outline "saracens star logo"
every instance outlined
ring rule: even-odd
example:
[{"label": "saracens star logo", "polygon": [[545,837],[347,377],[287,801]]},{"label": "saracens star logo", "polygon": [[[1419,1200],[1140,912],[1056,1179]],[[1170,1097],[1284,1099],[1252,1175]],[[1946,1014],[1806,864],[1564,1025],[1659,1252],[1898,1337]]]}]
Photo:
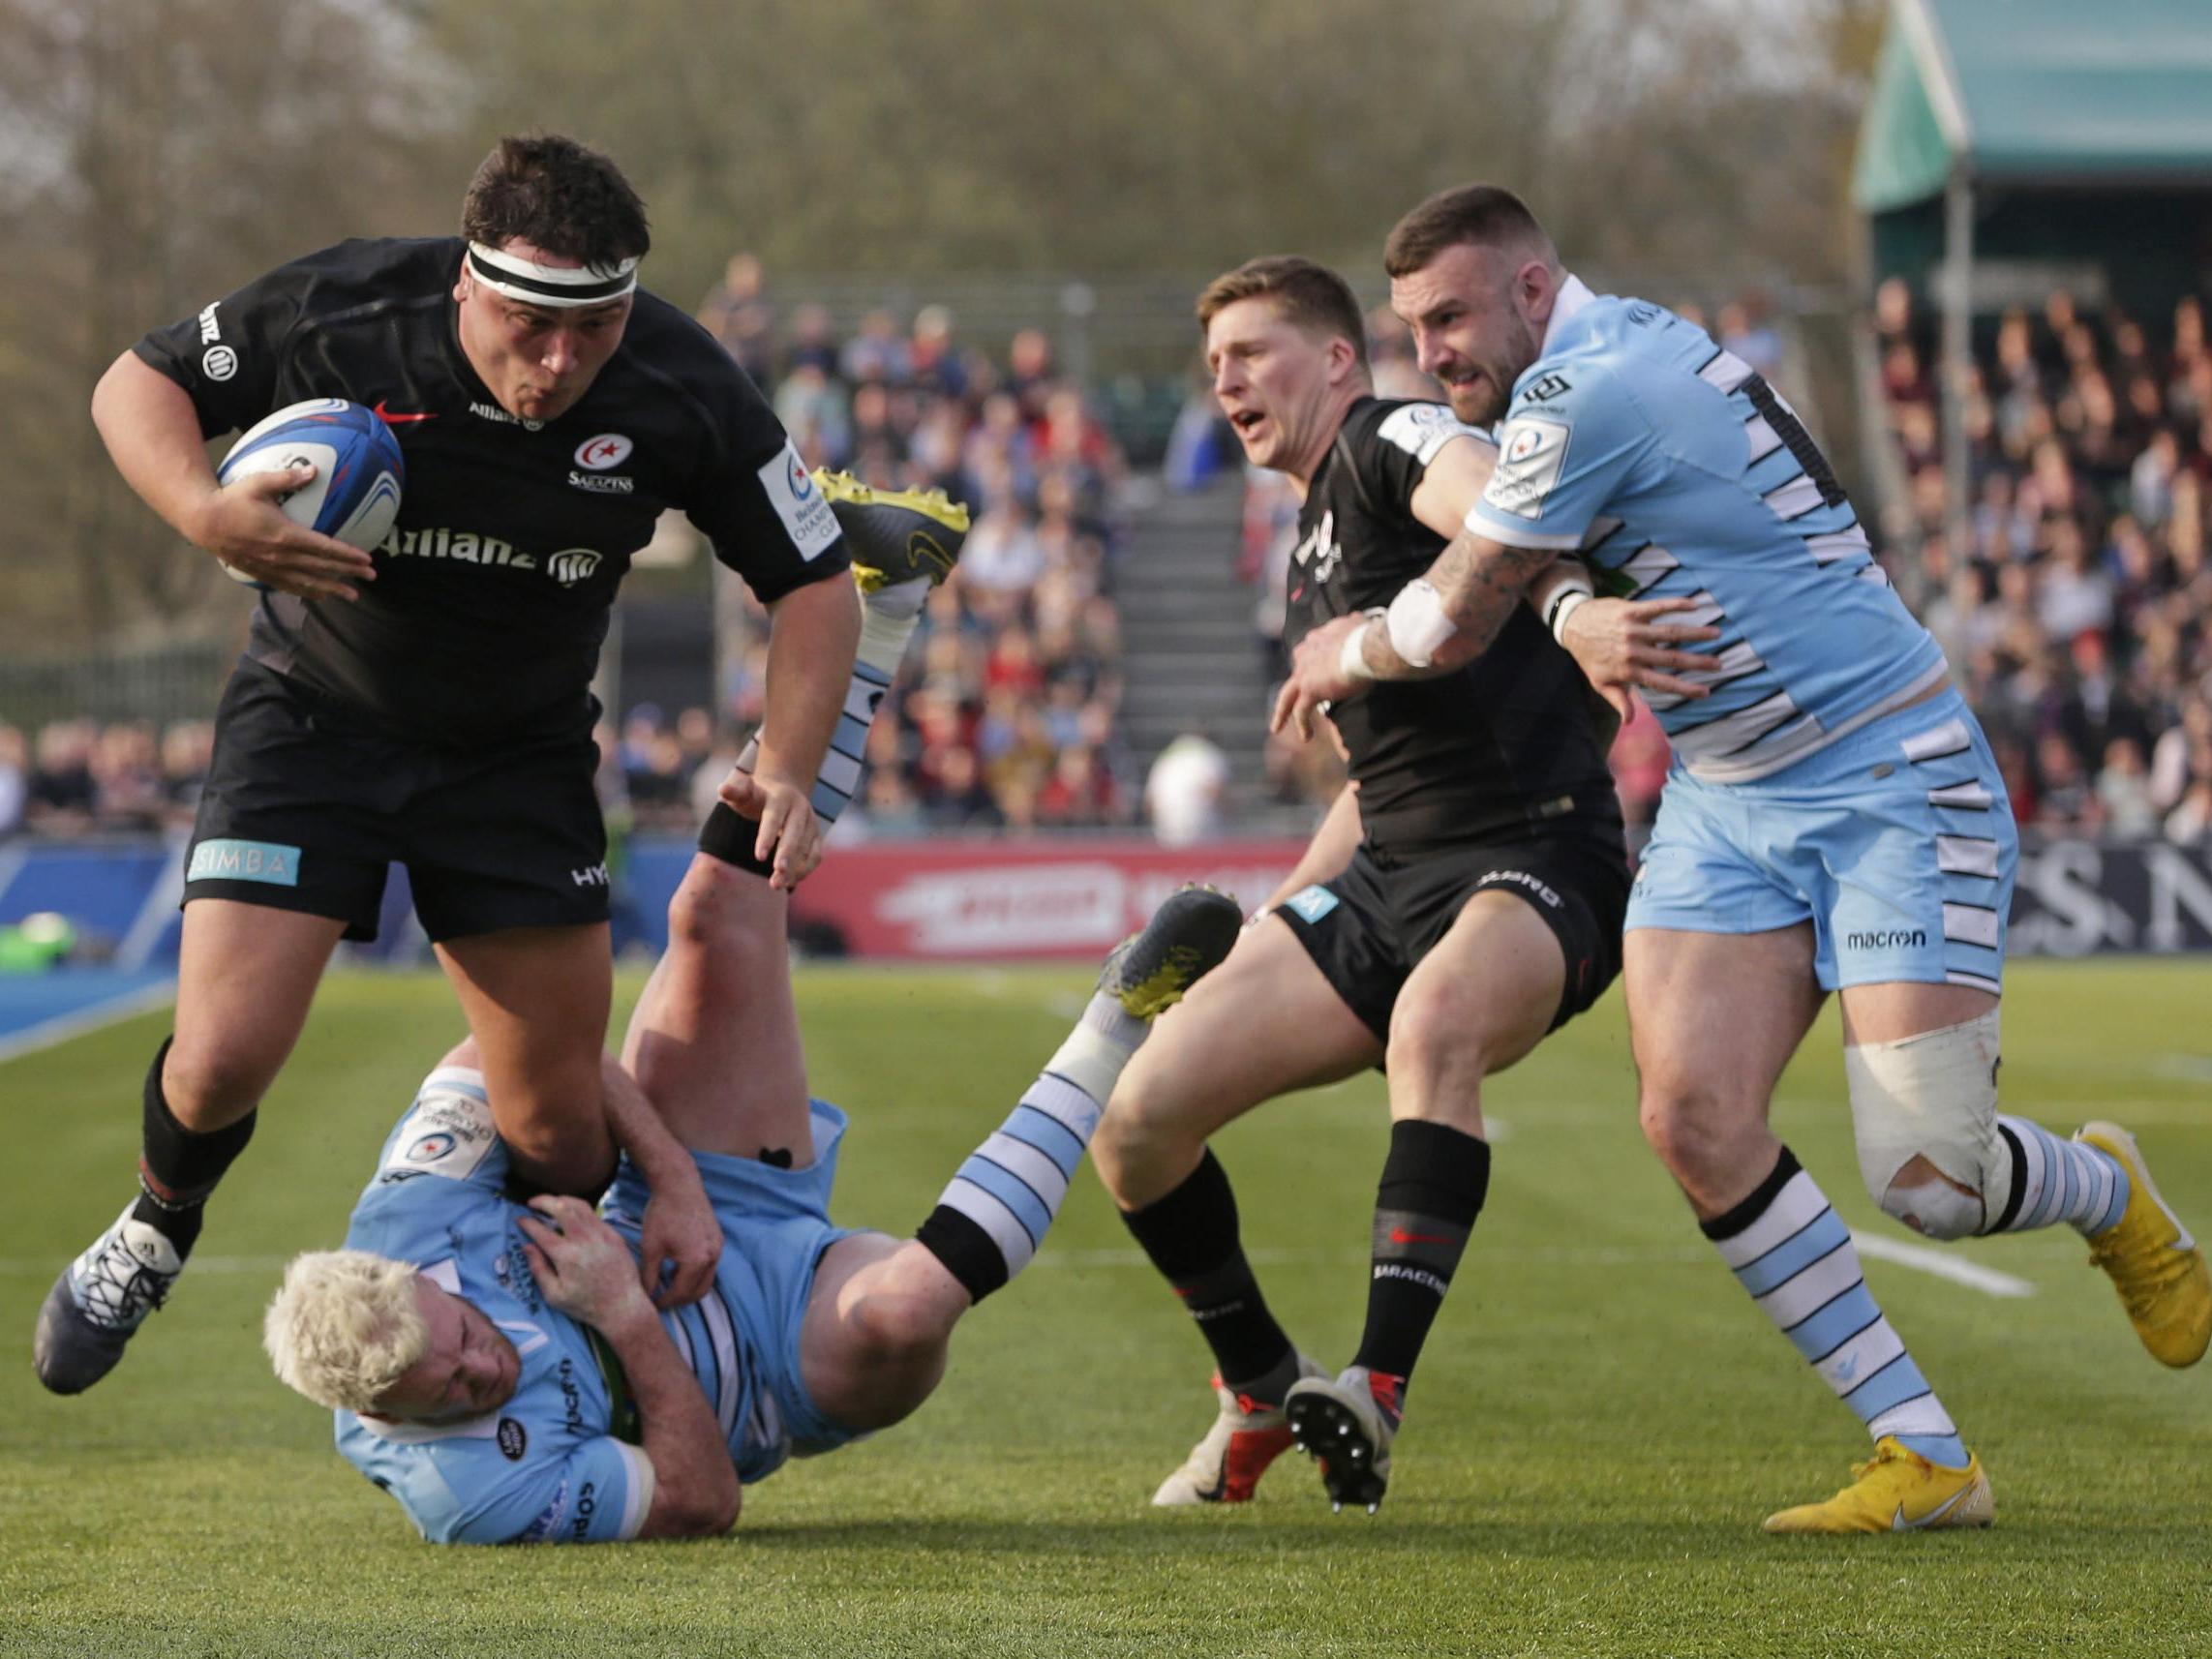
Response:
[{"label": "saracens star logo", "polygon": [[592,437],[581,444],[575,452],[574,461],[578,467],[592,470],[605,470],[617,467],[629,457],[634,448],[633,440],[626,436],[610,433]]}]

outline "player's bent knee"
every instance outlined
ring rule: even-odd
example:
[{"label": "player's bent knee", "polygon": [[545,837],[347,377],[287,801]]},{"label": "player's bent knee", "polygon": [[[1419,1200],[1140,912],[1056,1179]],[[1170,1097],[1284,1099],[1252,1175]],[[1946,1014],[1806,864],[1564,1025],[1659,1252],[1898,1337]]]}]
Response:
[{"label": "player's bent knee", "polygon": [[162,1091],[172,1116],[189,1131],[197,1127],[204,1118],[222,1125],[257,1106],[281,1069],[287,1051],[251,1041],[193,1044],[180,1040],[172,1044],[163,1067]]},{"label": "player's bent knee", "polygon": [[853,1309],[848,1328],[864,1364],[900,1371],[926,1366],[941,1355],[952,1330],[943,1305],[933,1298],[894,1293],[870,1294]]},{"label": "player's bent knee", "polygon": [[1450,997],[1408,1001],[1404,997],[1393,1011],[1385,1052],[1385,1068],[1391,1079],[1465,1079],[1477,1084],[1489,1070],[1488,1043],[1475,1019],[1480,1010],[1460,1006]]},{"label": "player's bent knee", "polygon": [[1196,1102],[1171,1075],[1142,1065],[1143,1050],[1117,1083],[1093,1139],[1092,1155],[1110,1191],[1117,1191],[1116,1173],[1198,1143],[1204,1137],[1197,1123]]},{"label": "player's bent knee", "polygon": [[1895,1041],[1847,1046],[1845,1061],[1862,1173],[1867,1191],[1885,1213],[1930,1238],[1951,1239],[1978,1234],[2005,1207],[2012,1177],[2012,1156],[1996,1124],[1999,1014],[1993,1010],[1974,1020]]},{"label": "player's bent knee", "polygon": [[783,898],[762,881],[711,859],[697,859],[671,900],[667,915],[671,950],[704,950],[741,970],[747,965],[738,959],[755,957],[780,971],[784,957]]},{"label": "player's bent knee", "polygon": [[1731,1101],[1715,1091],[1683,1081],[1674,1085],[1647,1076],[1639,1097],[1639,1123],[1648,1144],[1677,1180],[1695,1191],[1729,1185],[1742,1176],[1743,1128],[1764,1122],[1758,1105]]}]

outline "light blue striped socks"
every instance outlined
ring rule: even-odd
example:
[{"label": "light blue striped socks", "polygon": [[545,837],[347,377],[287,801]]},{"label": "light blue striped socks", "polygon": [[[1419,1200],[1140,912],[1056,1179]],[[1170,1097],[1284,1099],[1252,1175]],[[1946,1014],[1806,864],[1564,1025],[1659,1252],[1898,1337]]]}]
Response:
[{"label": "light blue striped socks", "polygon": [[1094,993],[1080,1020],[1006,1122],[966,1159],[916,1236],[977,1301],[1003,1285],[1030,1262],[1054,1219],[1122,1069],[1147,1033],[1145,1023],[1125,1011],[1114,996]]},{"label": "light blue striped socks", "polygon": [[2131,1183],[2121,1164],[2100,1149],[2079,1141],[2063,1140],[2029,1120],[2000,1115],[1996,1121],[2013,1158],[2012,1194],[2004,1212],[1985,1229],[1990,1232],[2033,1230],[2064,1222],[2090,1236],[2102,1232],[2118,1222],[2130,1196]]},{"label": "light blue striped socks", "polygon": [[1875,1438],[1893,1435],[1908,1448],[1943,1467],[1963,1468],[1970,1459],[1954,1424],[1866,1287],[1850,1233],[1814,1182],[1785,1147],[1773,1172],[1749,1197],[1724,1216],[1700,1224],[1741,1284]]}]

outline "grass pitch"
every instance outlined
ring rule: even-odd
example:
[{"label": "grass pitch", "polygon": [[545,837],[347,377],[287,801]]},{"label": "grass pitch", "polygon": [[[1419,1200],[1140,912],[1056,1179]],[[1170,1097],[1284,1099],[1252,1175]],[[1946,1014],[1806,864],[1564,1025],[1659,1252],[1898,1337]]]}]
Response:
[{"label": "grass pitch", "polygon": [[[1493,1089],[1499,1156],[1490,1204],[1414,1385],[1390,1495],[1379,1516],[1330,1516],[1312,1470],[1288,1457],[1241,1511],[1161,1514],[1146,1499],[1211,1418],[1204,1351],[1086,1176],[1036,1265],[962,1328],[942,1392],[904,1427],[749,1490],[739,1531],[723,1541],[576,1551],[439,1551],[331,1452],[328,1418],[276,1384],[258,1350],[258,1312],[289,1252],[335,1242],[382,1134],[457,1022],[435,979],[336,978],[178,1291],[113,1377],[80,1400],[45,1397],[25,1362],[35,1309],[61,1263],[110,1220],[130,1190],[141,1072],[165,1022],[147,1015],[0,1067],[11,1167],[0,1216],[0,1326],[18,1357],[0,1373],[0,1654],[803,1655],[1814,1655],[2199,1654],[2212,1644],[2212,1369],[2170,1374],[2144,1356],[2071,1231],[1954,1247],[1954,1257],[2018,1277],[2034,1294],[2001,1298],[1884,1258],[1865,1263],[1871,1284],[1993,1474],[1999,1520],[1992,1532],[1823,1541],[1763,1537],[1763,1514],[1840,1486],[1864,1437],[1719,1267],[1637,1133],[1620,1003],[1611,999]],[[817,1088],[855,1118],[840,1175],[839,1220],[906,1232],[1050,1052],[1088,981],[1081,975],[814,970],[800,984]],[[2061,1129],[2106,1114],[2136,1128],[2170,1202],[2212,1231],[2212,1061],[2196,965],[2016,968],[2008,1004],[2007,1106]],[[1369,1207],[1386,1138],[1379,1077],[1272,1105],[1220,1141],[1270,1300],[1303,1347],[1341,1365],[1360,1327]],[[1905,1241],[1859,1191],[1831,1016],[1784,1083],[1776,1123],[1861,1233]]]}]

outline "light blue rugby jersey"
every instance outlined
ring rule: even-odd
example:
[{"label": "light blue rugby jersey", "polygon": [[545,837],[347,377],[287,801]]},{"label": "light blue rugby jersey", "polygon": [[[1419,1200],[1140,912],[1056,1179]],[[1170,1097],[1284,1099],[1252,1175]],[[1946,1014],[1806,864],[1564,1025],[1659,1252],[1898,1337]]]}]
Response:
[{"label": "light blue rugby jersey", "polygon": [[[346,1410],[335,1413],[337,1450],[397,1499],[427,1539],[438,1543],[599,1542],[635,1537],[652,1501],[653,1471],[642,1450],[617,1434],[618,1402],[587,1327],[544,1304],[527,1265],[517,1217],[530,1212],[504,1196],[508,1156],[496,1134],[480,1072],[449,1068],[432,1073],[384,1144],[377,1171],[354,1207],[346,1245],[419,1265],[437,1283],[476,1305],[514,1342],[522,1363],[516,1393],[502,1407],[482,1417],[435,1426],[367,1421]],[[750,1365],[742,1363],[740,1339],[719,1285],[703,1302],[662,1318],[716,1408],[727,1435],[750,1454],[741,1463],[775,1465],[747,1443],[760,1431]]]},{"label": "light blue rugby jersey", "polygon": [[1720,656],[1720,670],[1694,677],[1713,688],[1702,701],[1644,692],[1687,770],[1716,784],[1770,775],[1921,695],[1948,674],[1940,648],[1893,590],[1843,491],[1793,411],[1744,362],[1671,312],[1643,301],[1597,295],[1568,277],[1538,359],[1519,379],[1500,436],[1500,459],[1470,527],[1508,545],[1578,551],[1601,571],[1601,588],[1641,598],[1694,597],[1697,609],[1666,619],[1716,626],[1722,638],[1697,649]]}]

